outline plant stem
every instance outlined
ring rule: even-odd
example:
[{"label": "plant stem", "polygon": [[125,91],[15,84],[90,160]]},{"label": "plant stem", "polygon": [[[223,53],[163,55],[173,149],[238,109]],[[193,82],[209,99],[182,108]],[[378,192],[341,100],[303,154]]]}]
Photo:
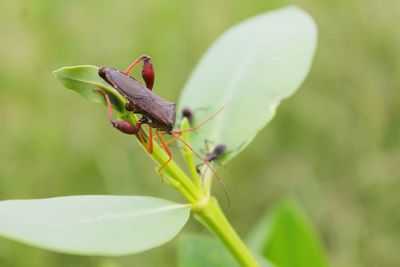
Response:
[{"label": "plant stem", "polygon": [[[180,183],[181,187],[180,188],[176,188],[191,204],[195,204],[202,199],[204,195],[201,189],[198,188],[193,182],[175,162],[173,159],[165,167],[163,170],[164,175],[168,176]],[[151,156],[153,160],[157,162],[160,165],[167,161],[168,157],[166,153],[159,147],[157,143],[154,143],[154,148],[153,152]],[[192,197],[190,198],[187,197],[188,193]]]},{"label": "plant stem", "polygon": [[[172,178],[184,187],[175,187],[189,202],[193,204],[193,212],[196,213],[196,217],[220,239],[242,266],[247,267],[259,267],[259,265],[249,250],[240,238],[223,213],[217,201],[214,197],[209,197],[209,187],[204,192],[201,187],[197,187],[175,162],[171,161],[165,168],[165,172]],[[152,156],[155,161],[160,163],[166,160],[164,153],[159,150],[159,147],[155,147],[156,154],[154,151]]]},{"label": "plant stem", "polygon": [[[215,197],[210,197],[210,193],[212,178],[212,173],[205,169],[205,185],[201,186],[197,172],[191,155],[183,153],[187,158],[187,162],[194,178],[192,181],[179,166],[172,159],[163,170],[164,175],[166,175],[165,182],[180,192],[192,205],[192,212],[196,213],[196,218],[217,236],[230,251],[232,254],[243,267],[260,267],[260,266],[244,243],[233,228],[223,213]],[[153,142],[153,153],[148,155],[156,162],[161,165],[168,160],[168,156],[156,142]],[[144,136],[146,133],[142,129]],[[145,151],[147,150],[143,147]]]},{"label": "plant stem", "polygon": [[[173,160],[165,168],[165,173],[170,177],[179,183],[179,186],[174,186],[189,202],[193,204],[193,212],[196,213],[196,218],[198,219],[218,237],[230,251],[232,254],[243,267],[261,267],[259,265],[249,250],[240,238],[223,213],[215,198],[209,196],[210,188],[208,187],[205,189],[197,186],[182,170]],[[159,164],[166,161],[167,157],[157,144],[153,144],[155,145],[152,157]],[[210,181],[211,177],[207,177]],[[211,188],[211,181],[209,185]]]},{"label": "plant stem", "polygon": [[[172,186],[184,196],[191,204],[195,204],[203,199],[204,195],[201,189],[196,185],[193,182],[177,164],[172,159],[165,167],[163,170],[164,175],[166,175],[165,182]],[[167,161],[169,157],[165,151],[156,143],[158,142],[153,142],[153,151],[150,155],[146,149],[141,142],[138,136],[136,134],[136,139],[139,144],[148,155],[159,165],[161,165]],[[132,125],[135,125],[137,119],[134,114],[130,114],[124,119],[128,119]],[[145,130],[141,129],[142,135],[144,136],[148,136],[148,134]],[[158,168],[155,170],[158,171]]]},{"label": "plant stem", "polygon": [[203,209],[196,214],[196,218],[217,236],[224,244],[230,251],[240,264],[244,267],[260,267],[259,263],[255,259],[249,250],[238,235],[224,215],[216,199],[213,196],[205,205]]},{"label": "plant stem", "polygon": [[211,194],[211,188],[212,184],[213,174],[208,166],[204,165],[201,171],[203,179],[202,186],[203,190],[206,194],[208,196],[212,195]]},{"label": "plant stem", "polygon": [[[195,185],[196,185],[199,189],[201,185],[199,175],[198,175],[196,166],[193,159],[193,152],[186,146],[184,146],[181,150],[183,157],[185,161],[190,174]],[[190,126],[189,121],[185,118],[184,118],[181,123],[181,130],[186,130],[190,128]],[[183,139],[188,143],[190,143],[190,132],[184,132],[182,136],[182,140]]]}]

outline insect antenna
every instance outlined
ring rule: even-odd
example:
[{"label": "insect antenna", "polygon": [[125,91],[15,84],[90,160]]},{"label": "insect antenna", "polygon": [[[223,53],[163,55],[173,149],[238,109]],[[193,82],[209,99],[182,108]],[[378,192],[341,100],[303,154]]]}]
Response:
[{"label": "insect antenna", "polygon": [[225,104],[218,110],[213,114],[205,120],[199,124],[193,127],[186,129],[179,130],[175,130],[172,132],[179,134],[186,132],[194,131],[200,128],[216,117],[218,115],[225,109],[228,104]]},{"label": "insect antenna", "polygon": [[[207,161],[198,153],[184,140],[179,136],[179,133],[173,133],[173,134],[176,139],[180,141],[194,154],[208,167],[216,178],[218,182],[222,188],[226,196],[228,202],[228,206],[230,206],[231,201],[229,195],[228,189],[227,188],[223,182],[221,178],[215,171],[211,166],[208,161]],[[222,109],[218,111],[219,113]]]}]

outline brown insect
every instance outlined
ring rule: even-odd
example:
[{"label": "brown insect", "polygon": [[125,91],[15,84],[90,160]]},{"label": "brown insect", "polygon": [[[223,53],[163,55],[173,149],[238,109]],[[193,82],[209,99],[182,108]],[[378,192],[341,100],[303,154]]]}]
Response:
[{"label": "brown insect", "polygon": [[[172,154],[168,146],[168,144],[177,139],[186,146],[210,168],[226,192],[227,191],[220,178],[211,167],[208,162],[203,158],[188,144],[180,137],[184,131],[194,131],[204,125],[222,111],[223,107],[206,120],[195,127],[184,130],[174,130],[176,115],[176,105],[166,100],[155,94],[152,90],[154,82],[154,68],[151,60],[149,56],[143,55],[136,60],[123,72],[113,68],[103,67],[99,67],[99,76],[116,89],[127,101],[125,108],[133,113],[142,115],[135,125],[131,125],[128,121],[115,119],[112,113],[112,107],[111,102],[108,96],[103,90],[97,89],[105,98],[107,103],[109,119],[113,126],[125,134],[133,134],[138,136],[144,146],[150,154],[153,152],[153,141],[152,128],[156,129],[156,135],[169,157],[168,160],[159,167],[158,172],[162,178],[161,170],[172,160]],[[147,87],[145,87],[132,77],[128,75],[139,62],[143,62],[142,77]],[[147,124],[149,128],[148,142],[147,146],[145,139],[142,135],[141,130],[143,124]],[[167,141],[161,137],[166,134],[174,136]]]}]

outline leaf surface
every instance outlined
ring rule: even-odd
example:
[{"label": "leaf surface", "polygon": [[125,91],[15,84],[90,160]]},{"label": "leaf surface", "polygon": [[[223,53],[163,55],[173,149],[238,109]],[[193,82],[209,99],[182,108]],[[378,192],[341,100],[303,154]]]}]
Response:
[{"label": "leaf surface", "polygon": [[324,252],[323,248],[316,232],[308,218],[305,212],[295,200],[287,200],[277,207],[273,213],[261,220],[259,225],[255,228],[248,241],[251,248],[256,250],[261,253],[264,257],[281,267],[328,267],[328,261]]},{"label": "leaf surface", "polygon": [[98,74],[98,66],[84,65],[75,66],[63,67],[53,72],[56,77],[65,87],[77,92],[92,102],[101,104],[106,105],[106,103],[103,95],[95,90],[100,89],[107,93],[112,103],[113,109],[120,114],[126,113],[125,106],[126,101],[123,96],[119,94],[116,90],[103,80]]},{"label": "leaf surface", "polygon": [[[221,244],[219,240],[204,235],[198,234],[185,234],[180,240],[178,250],[178,267],[205,267],[203,266],[212,267],[240,267],[240,266],[235,259],[228,250],[228,249]],[[257,258],[262,267],[273,267],[273,265],[264,260],[261,256]]]},{"label": "leaf surface", "polygon": [[272,119],[277,108],[283,99],[293,94],[303,81],[309,71],[317,41],[317,30],[312,18],[304,11],[295,7],[288,7],[256,16],[238,24],[227,31],[209,48],[193,72],[180,97],[178,113],[185,107],[191,108],[194,115],[194,126],[200,123],[222,108],[224,109],[219,114],[204,126],[197,130],[191,139],[195,148],[200,152],[205,146],[204,141],[208,140],[215,146],[221,143],[227,144],[227,152],[221,161],[226,162],[232,158],[249,144],[260,130]]},{"label": "leaf surface", "polygon": [[187,221],[190,213],[190,206],[175,203],[158,198],[139,196],[73,196],[31,200],[9,200],[0,202],[0,236],[47,249],[67,253],[86,255],[98,255],[113,256],[140,252],[160,245],[170,240],[178,234]]}]

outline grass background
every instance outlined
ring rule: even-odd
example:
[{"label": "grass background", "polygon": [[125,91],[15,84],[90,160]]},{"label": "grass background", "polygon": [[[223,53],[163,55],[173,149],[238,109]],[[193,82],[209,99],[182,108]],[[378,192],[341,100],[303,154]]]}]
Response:
[{"label": "grass background", "polygon": [[[288,3],[299,5],[313,16],[319,26],[319,43],[311,73],[299,92],[281,105],[275,118],[250,146],[221,172],[231,193],[232,208],[225,211],[241,235],[245,236],[258,218],[284,196],[293,195],[299,199],[317,226],[329,255],[332,266],[400,267],[400,212],[399,207],[400,163],[400,34],[398,24],[400,20],[400,4],[399,0],[277,1],[248,0],[192,1],[179,0],[161,1],[116,1],[2,0],[0,6],[0,199],[35,198],[83,194],[134,194],[160,196],[180,201],[176,193],[161,183],[154,170],[153,162],[145,156],[132,137],[119,134],[110,126],[104,109],[89,103],[77,94],[64,89],[53,77],[52,71],[62,66],[84,64],[113,66],[122,69],[143,53],[151,55],[156,68],[155,92],[172,101],[177,99],[186,79],[204,51],[224,30],[245,18]],[[174,266],[176,240],[165,246],[138,255],[116,258],[81,257],[52,253],[0,238],[0,267],[83,266],[113,267],[122,266]],[[194,220],[184,230],[203,231]],[[216,193],[223,197],[217,186]]]}]

